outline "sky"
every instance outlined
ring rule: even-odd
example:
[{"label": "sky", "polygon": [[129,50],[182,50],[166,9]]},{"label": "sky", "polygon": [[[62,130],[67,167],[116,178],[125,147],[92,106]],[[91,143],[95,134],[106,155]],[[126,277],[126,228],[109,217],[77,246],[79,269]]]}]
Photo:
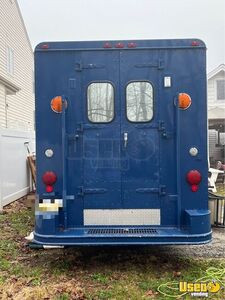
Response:
[{"label": "sky", "polygon": [[47,41],[62,41],[70,40],[74,41],[83,40],[102,40],[149,39],[184,38],[201,38],[206,44],[208,49],[207,66],[208,72],[215,68],[220,64],[225,62],[225,0],[18,0],[18,1],[31,42],[33,49],[38,42]]}]

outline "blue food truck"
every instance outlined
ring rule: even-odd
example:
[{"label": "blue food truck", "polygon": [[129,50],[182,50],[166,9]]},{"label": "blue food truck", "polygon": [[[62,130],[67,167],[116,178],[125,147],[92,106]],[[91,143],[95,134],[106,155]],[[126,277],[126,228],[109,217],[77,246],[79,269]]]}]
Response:
[{"label": "blue food truck", "polygon": [[58,247],[82,245],[198,244],[210,242],[211,238],[210,213],[208,209],[207,116],[206,83],[206,47],[203,41],[196,39],[176,40],[95,41],[89,42],[49,42],[41,43],[35,48],[36,132],[37,175],[36,220],[32,245],[38,247]]}]

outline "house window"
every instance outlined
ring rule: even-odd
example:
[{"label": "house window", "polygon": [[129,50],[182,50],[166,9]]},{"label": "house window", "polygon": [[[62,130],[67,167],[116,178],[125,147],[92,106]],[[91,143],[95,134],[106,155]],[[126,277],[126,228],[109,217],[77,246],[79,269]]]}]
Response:
[{"label": "house window", "polygon": [[225,80],[217,80],[217,100],[225,100]]},{"label": "house window", "polygon": [[14,52],[12,48],[8,47],[7,48],[7,72],[11,75],[15,74],[14,73]]},{"label": "house window", "polygon": [[132,82],[127,85],[126,92],[126,107],[127,117],[129,121],[134,122],[146,122],[150,121],[153,117],[153,88],[150,82],[145,81],[142,81],[138,82]]},{"label": "house window", "polygon": [[91,83],[88,87],[87,93],[88,103],[88,118],[91,122],[98,123],[108,123],[112,121],[114,117],[114,89],[111,83],[105,82],[94,82],[96,83]]}]

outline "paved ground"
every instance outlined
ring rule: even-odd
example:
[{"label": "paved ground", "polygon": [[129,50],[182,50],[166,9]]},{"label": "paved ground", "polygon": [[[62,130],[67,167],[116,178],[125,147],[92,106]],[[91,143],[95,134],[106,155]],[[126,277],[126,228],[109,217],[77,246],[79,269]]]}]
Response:
[{"label": "paved ground", "polygon": [[213,230],[213,239],[211,243],[200,245],[190,245],[168,246],[150,246],[116,247],[90,247],[82,248],[68,249],[65,251],[69,253],[76,252],[83,256],[91,257],[95,257],[97,252],[100,256],[103,255],[111,257],[116,257],[120,256],[123,257],[127,255],[130,256],[138,254],[140,259],[144,259],[144,257],[149,257],[153,260],[160,258],[165,258],[165,260],[170,260],[176,257],[207,259],[225,259],[225,229],[219,228],[221,229],[215,228]]},{"label": "paved ground", "polygon": [[[202,245],[174,246],[170,247],[166,247],[167,252],[179,255],[181,254],[190,257],[197,258],[195,257],[204,258],[225,258],[225,228],[214,228],[213,231],[213,239],[211,243],[206,244]],[[160,252],[165,250],[160,248]]]}]

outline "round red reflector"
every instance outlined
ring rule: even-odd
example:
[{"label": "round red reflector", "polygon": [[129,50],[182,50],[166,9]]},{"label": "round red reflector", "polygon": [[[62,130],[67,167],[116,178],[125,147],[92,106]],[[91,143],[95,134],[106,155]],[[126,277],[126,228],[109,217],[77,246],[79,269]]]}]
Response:
[{"label": "round red reflector", "polygon": [[197,170],[192,170],[188,172],[187,175],[187,181],[190,185],[195,186],[193,185],[197,185],[201,182],[202,178],[202,177],[199,171]]},{"label": "round red reflector", "polygon": [[191,188],[192,192],[197,192],[199,187],[198,185],[191,185]]},{"label": "round red reflector", "polygon": [[44,173],[42,177],[43,183],[48,186],[52,186],[56,181],[57,179],[57,177],[55,173],[51,171],[48,171]]},{"label": "round red reflector", "polygon": [[53,192],[53,186],[49,185],[47,185],[46,188],[46,192],[49,193]]}]

